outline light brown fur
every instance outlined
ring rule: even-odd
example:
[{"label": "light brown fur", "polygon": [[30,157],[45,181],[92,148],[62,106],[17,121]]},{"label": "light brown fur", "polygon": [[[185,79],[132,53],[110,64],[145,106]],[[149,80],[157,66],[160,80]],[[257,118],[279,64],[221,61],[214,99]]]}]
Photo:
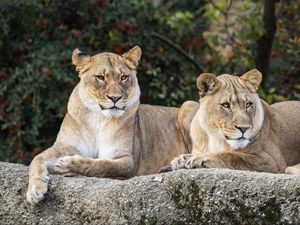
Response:
[{"label": "light brown fur", "polygon": [[30,203],[35,204],[42,200],[46,192],[49,179],[49,173],[56,173],[68,175],[74,175],[79,174],[88,176],[121,178],[122,179],[131,177],[135,175],[144,175],[154,173],[169,163],[171,159],[177,155],[188,151],[188,145],[184,141],[180,123],[177,118],[178,114],[178,108],[146,105],[139,105],[139,98],[140,92],[136,74],[136,68],[141,56],[141,49],[136,46],[122,56],[110,53],[103,53],[92,56],[82,54],[77,48],[73,53],[72,60],[79,72],[81,80],[71,94],[68,105],[68,111],[63,121],[55,143],[48,149],[34,158],[29,168],[29,185],[27,195],[27,199]]},{"label": "light brown fur", "polygon": [[[222,75],[217,77],[212,74],[203,74],[198,77],[197,84],[198,89],[201,96],[199,109],[192,121],[190,130],[193,146],[192,154],[184,154],[174,159],[171,164],[173,169],[186,168],[223,168],[281,173],[300,174],[300,130],[300,102],[294,101],[290,101],[269,105],[259,98],[256,92],[262,77],[260,72],[256,70],[252,70],[240,77],[229,75]],[[180,110],[194,110],[199,106],[187,106],[184,104]]]}]

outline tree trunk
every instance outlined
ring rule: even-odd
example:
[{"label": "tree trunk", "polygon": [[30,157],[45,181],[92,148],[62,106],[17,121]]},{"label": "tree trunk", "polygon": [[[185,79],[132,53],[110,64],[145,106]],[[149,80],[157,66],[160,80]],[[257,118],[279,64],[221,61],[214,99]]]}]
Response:
[{"label": "tree trunk", "polygon": [[268,80],[269,80],[269,76],[268,72],[269,68],[272,45],[275,33],[276,33],[276,26],[275,5],[276,0],[264,0],[264,9],[263,20],[265,32],[260,39],[257,40],[257,47],[256,64],[256,68],[262,72],[263,76],[263,84],[262,82],[263,87],[265,87]]}]

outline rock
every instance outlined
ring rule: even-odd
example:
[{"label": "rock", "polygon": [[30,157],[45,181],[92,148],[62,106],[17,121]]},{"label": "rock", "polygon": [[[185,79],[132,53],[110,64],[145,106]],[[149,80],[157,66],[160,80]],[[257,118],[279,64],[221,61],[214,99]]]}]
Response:
[{"label": "rock", "polygon": [[87,177],[74,177],[52,176],[48,192],[45,199],[36,206],[32,206],[26,202],[25,197],[28,181],[28,168],[22,165],[0,162],[0,225],[37,224],[81,224],[147,224],[151,225],[158,224],[239,224],[300,224],[300,177],[296,176],[217,169],[180,170],[164,174],[156,175],[135,177],[128,180],[122,180]]}]

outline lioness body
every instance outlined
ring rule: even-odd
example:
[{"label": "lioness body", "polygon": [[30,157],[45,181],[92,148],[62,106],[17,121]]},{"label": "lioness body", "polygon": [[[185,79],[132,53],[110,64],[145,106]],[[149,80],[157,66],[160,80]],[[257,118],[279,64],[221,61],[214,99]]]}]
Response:
[{"label": "lioness body", "polygon": [[102,53],[92,57],[82,54],[76,49],[73,54],[73,61],[80,73],[81,80],[71,94],[68,105],[68,111],[64,119],[54,145],[34,158],[30,166],[27,199],[32,204],[39,202],[47,191],[47,185],[49,178],[49,172],[71,175],[80,174],[90,176],[105,177],[128,178],[135,175],[150,174],[156,172],[165,165],[175,156],[188,150],[182,136],[177,108],[143,105],[139,104],[140,91],[136,76],[136,68],[142,51],[136,46],[121,57],[111,53]]},{"label": "lioness body", "polygon": [[[277,173],[299,173],[298,167],[290,167],[300,162],[300,102],[294,101],[285,102],[269,105],[257,97],[256,90],[261,80],[261,75],[257,70],[253,70],[244,75],[240,78],[229,75],[225,75],[217,77],[210,75],[208,77],[202,76],[198,78],[198,88],[202,96],[199,109],[192,121],[190,132],[192,139],[193,147],[192,154],[183,155],[173,160],[172,165],[173,169],[184,168],[224,168],[261,171]],[[196,106],[188,106],[183,105],[184,110],[195,110]]]}]

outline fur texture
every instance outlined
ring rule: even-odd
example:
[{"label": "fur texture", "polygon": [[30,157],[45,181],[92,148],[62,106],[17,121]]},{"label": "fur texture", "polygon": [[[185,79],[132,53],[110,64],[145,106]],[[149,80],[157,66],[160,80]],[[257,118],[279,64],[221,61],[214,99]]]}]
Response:
[{"label": "fur texture", "polygon": [[[42,200],[46,192],[49,179],[49,173],[57,173],[67,175],[80,175],[103,177],[127,178],[137,175],[143,175],[157,172],[160,168],[168,164],[172,158],[181,153],[187,152],[189,144],[185,143],[181,129],[185,127],[178,119],[178,108],[144,105],[139,104],[140,91],[136,75],[136,68],[141,56],[141,49],[136,46],[122,56],[110,53],[103,53],[93,56],[85,55],[75,48],[72,58],[73,63],[79,72],[80,81],[71,94],[68,105],[68,111],[63,121],[55,143],[48,149],[34,158],[29,168],[29,185],[27,193],[27,199],[30,203],[35,204]],[[185,121],[185,124],[190,124],[190,121]]]},{"label": "fur texture", "polygon": [[182,110],[188,111],[199,108],[191,123],[190,134],[192,138],[193,147],[192,154],[185,154],[175,158],[172,162],[172,169],[187,168],[226,168],[244,170],[250,170],[280,173],[300,174],[300,165],[292,166],[300,162],[300,102],[290,101],[269,105],[259,98],[256,92],[260,83],[262,78],[261,73],[257,70],[252,70],[239,77],[228,75],[222,75],[217,77],[212,74],[203,74],[198,77],[197,84],[201,97],[199,106],[186,107],[184,104]]}]

